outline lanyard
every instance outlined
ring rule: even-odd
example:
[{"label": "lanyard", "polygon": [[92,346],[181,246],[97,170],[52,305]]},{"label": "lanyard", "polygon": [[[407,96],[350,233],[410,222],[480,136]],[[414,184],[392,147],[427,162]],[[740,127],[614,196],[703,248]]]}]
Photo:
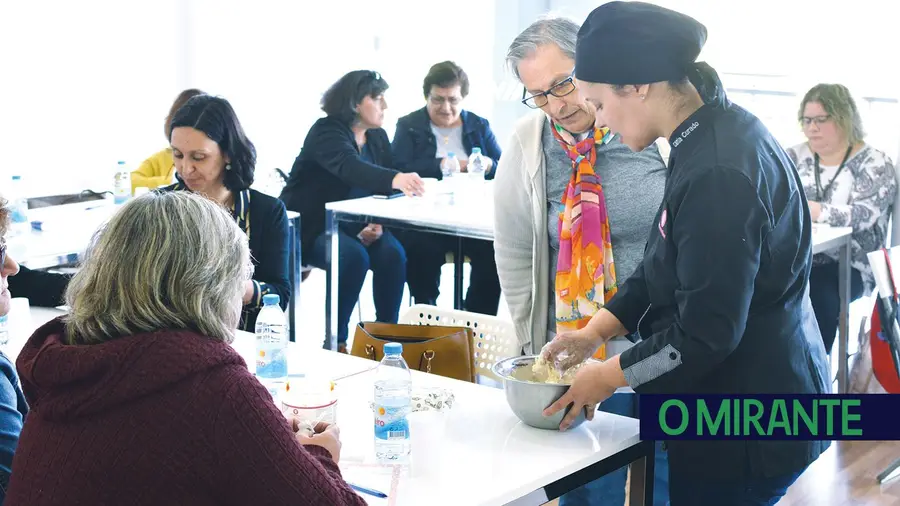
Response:
[{"label": "lanyard", "polygon": [[853,147],[852,143],[848,148],[846,153],[840,165],[835,174],[823,191],[821,187],[820,176],[819,155],[815,153],[814,160],[814,174],[816,186],[816,201],[819,202],[826,196],[832,185],[843,169],[850,156]]}]

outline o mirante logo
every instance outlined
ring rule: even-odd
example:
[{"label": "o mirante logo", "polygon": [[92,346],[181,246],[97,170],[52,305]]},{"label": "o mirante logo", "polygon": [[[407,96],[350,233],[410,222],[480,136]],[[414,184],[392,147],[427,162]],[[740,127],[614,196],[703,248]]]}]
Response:
[{"label": "o mirante logo", "polygon": [[640,396],[640,422],[641,438],[647,440],[771,439],[776,440],[835,440],[842,439],[875,440],[900,440],[900,424],[893,423],[890,414],[900,408],[900,395],[809,395],[805,394],[736,396],[718,395],[682,395],[672,396],[644,394]]}]

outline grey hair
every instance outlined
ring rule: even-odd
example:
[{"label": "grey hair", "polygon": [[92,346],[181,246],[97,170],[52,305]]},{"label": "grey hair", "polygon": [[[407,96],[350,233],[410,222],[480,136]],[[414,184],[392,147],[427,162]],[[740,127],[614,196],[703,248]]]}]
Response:
[{"label": "grey hair", "polygon": [[69,283],[65,299],[71,310],[65,320],[68,341],[72,344],[91,344],[147,332],[170,329],[192,330],[214,339],[232,343],[240,317],[243,288],[252,271],[247,237],[224,208],[206,198],[187,192],[153,192],[132,200],[116,213],[93,237],[80,270]]},{"label": "grey hair", "polygon": [[568,57],[575,61],[577,35],[581,25],[572,20],[564,17],[548,17],[537,20],[518,35],[511,43],[506,56],[506,64],[517,79],[521,80],[518,69],[519,63],[530,56],[541,46],[548,44],[555,44]]}]

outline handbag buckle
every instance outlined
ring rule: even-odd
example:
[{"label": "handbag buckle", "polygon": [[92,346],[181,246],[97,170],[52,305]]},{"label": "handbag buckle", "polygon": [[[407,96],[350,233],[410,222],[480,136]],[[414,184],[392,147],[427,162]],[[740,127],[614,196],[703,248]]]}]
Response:
[{"label": "handbag buckle", "polygon": [[[435,352],[432,350],[426,350],[423,354],[423,358],[426,362],[425,369],[426,367],[425,373],[431,373],[431,362],[435,355]],[[420,363],[420,371],[421,369],[421,361]]]}]

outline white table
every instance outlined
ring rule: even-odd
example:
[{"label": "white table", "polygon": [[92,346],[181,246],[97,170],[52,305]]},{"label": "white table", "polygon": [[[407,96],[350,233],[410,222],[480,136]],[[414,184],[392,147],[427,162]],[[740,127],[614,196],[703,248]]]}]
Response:
[{"label": "white table", "polygon": [[[520,422],[509,408],[502,390],[413,371],[414,389],[436,387],[452,391],[456,400],[436,438],[428,439],[429,447],[412,447],[411,465],[401,474],[396,491],[395,506],[445,505],[490,506],[499,505],[540,505],[625,465],[632,464],[631,489],[632,505],[644,504],[643,497],[652,497],[654,442],[639,440],[639,420],[597,411],[595,419],[567,432],[549,431],[531,428]],[[374,391],[373,381],[375,362],[316,348],[303,348],[297,343],[290,343],[289,373],[313,375],[335,379],[338,398],[337,422],[341,429],[342,463],[374,463],[374,439],[373,416],[368,406]],[[17,303],[10,315],[11,326],[19,326],[6,352],[14,360],[22,346],[35,328],[64,313],[56,309],[34,308],[27,312]],[[233,345],[252,368],[255,344],[253,335],[240,331]]]},{"label": "white table", "polygon": [[824,225],[813,225],[813,240],[812,253],[816,254],[837,249],[838,253],[840,308],[837,357],[838,361],[838,393],[847,393],[849,385],[849,350],[850,310],[851,239],[852,227],[832,227]]},{"label": "white table", "polygon": [[[336,350],[337,308],[338,245],[337,230],[340,222],[377,223],[390,227],[445,234],[459,237],[493,241],[493,183],[487,180],[481,188],[470,183],[457,192],[456,201],[452,204],[442,203],[437,197],[403,197],[388,199],[371,197],[328,203],[326,207],[326,232],[331,233],[331,247],[329,251],[326,288],[326,333],[324,347]],[[823,225],[814,225],[812,235],[812,253],[816,254],[837,249],[839,253],[839,288],[841,300],[838,345],[838,393],[846,392],[849,379],[849,359],[850,245],[852,228],[835,228]],[[462,257],[460,240],[460,248],[455,256],[456,272],[454,283],[455,307],[460,310],[462,303]]]},{"label": "white table", "polygon": [[[43,230],[31,230],[24,234],[9,238],[9,255],[19,263],[31,269],[44,269],[61,266],[77,264],[98,228],[110,219],[121,206],[107,199],[33,209],[29,210],[29,220],[42,222]],[[289,229],[289,280],[291,288],[291,296],[288,302],[288,309],[291,337],[294,341],[299,303],[302,259],[299,246],[300,228],[299,213],[288,211]]]},{"label": "white table", "polygon": [[[493,181],[474,182],[464,179],[454,183],[455,196],[452,203],[436,192],[422,197],[400,197],[390,199],[371,197],[326,203],[326,233],[330,234],[331,246],[326,255],[326,324],[324,347],[333,350],[337,348],[337,299],[339,248],[337,230],[340,222],[370,223],[375,222],[388,227],[453,236],[458,238],[457,249],[454,255],[454,309],[463,309],[463,238],[493,241]],[[434,189],[443,192],[448,188],[448,181],[441,181]]]}]

